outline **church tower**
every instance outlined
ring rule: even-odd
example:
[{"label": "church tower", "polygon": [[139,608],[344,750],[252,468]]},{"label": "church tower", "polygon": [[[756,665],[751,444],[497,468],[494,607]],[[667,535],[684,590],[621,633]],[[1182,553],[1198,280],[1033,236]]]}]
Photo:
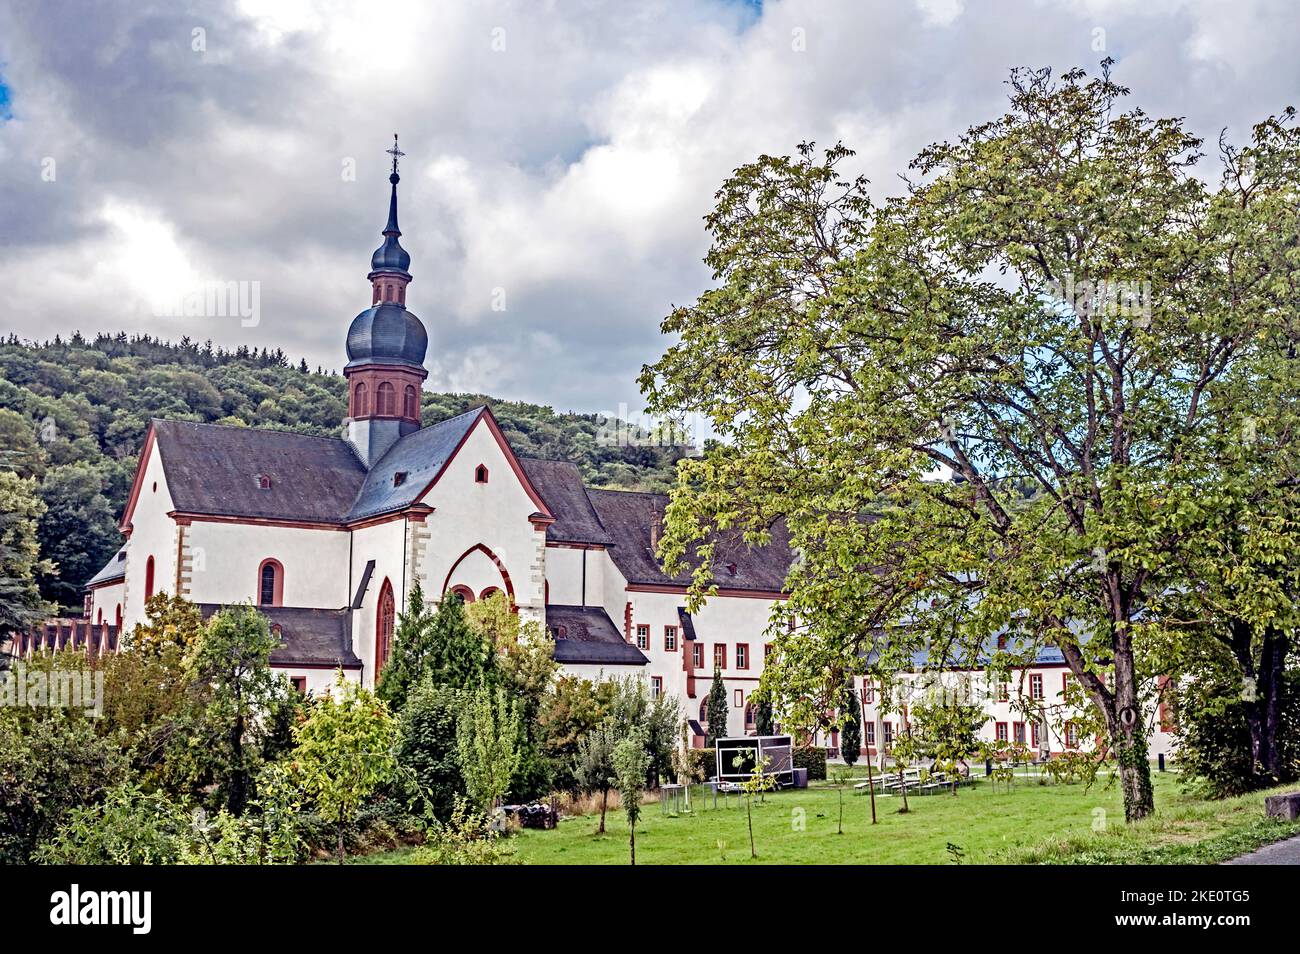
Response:
[{"label": "church tower", "polygon": [[427,373],[423,365],[429,337],[421,321],[406,308],[406,288],[413,279],[409,271],[410,255],[400,246],[397,209],[398,159],[404,154],[398,149],[396,134],[392,150],[391,194],[388,220],[383,232],[384,244],[373,253],[368,278],[372,284],[372,305],[355,317],[349,328],[346,345],[348,362],[343,370],[349,387],[348,439],[366,466],[371,468],[399,438],[420,428],[420,392]]}]

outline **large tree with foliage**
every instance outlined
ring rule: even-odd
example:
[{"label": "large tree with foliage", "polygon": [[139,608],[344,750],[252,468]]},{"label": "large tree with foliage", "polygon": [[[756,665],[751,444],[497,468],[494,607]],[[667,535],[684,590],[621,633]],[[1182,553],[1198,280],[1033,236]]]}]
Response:
[{"label": "large tree with foliage", "polygon": [[479,811],[488,812],[496,808],[508,792],[521,758],[521,743],[523,736],[521,708],[504,687],[483,686],[462,694],[463,701],[456,736],[457,749],[461,771],[469,797]]},{"label": "large tree with foliage", "polygon": [[[815,724],[866,657],[883,670],[903,668],[925,646],[933,664],[981,653],[998,633],[1010,634],[995,665],[1026,661],[1043,642],[1055,645],[1104,719],[1130,821],[1153,810],[1140,687],[1169,665],[1160,648],[1194,636],[1155,611],[1158,598],[1185,584],[1186,549],[1236,491],[1218,476],[1223,435],[1232,432],[1252,388],[1224,386],[1237,367],[1257,363],[1259,337],[1280,322],[1275,311],[1234,297],[1234,255],[1263,245],[1257,231],[1242,237],[1218,215],[1208,186],[1190,174],[1200,144],[1178,121],[1120,109],[1127,91],[1104,76],[1013,71],[1009,112],[919,154],[906,194],[876,206],[861,179],[845,179],[837,168],[851,153],[838,145],[820,158],[807,143],[797,158],[764,156],[726,181],[707,223],[715,239],[707,259],[720,284],[664,320],[664,331],[682,339],[641,379],[654,411],[701,413],[722,438],[703,458],[682,462],[661,550],[670,568],[696,564],[692,603],[706,597],[711,579],[709,534],[738,526],[752,543],[768,542],[774,521],[784,518],[801,557],[787,581],[795,627],[773,626],[779,655],[763,677],[792,725]],[[1257,256],[1251,282],[1293,290],[1294,247],[1289,218],[1276,254]],[[1247,201],[1246,186],[1226,176],[1222,204]],[[1279,175],[1275,193],[1295,192]]]},{"label": "large tree with foliage", "polygon": [[337,860],[341,865],[344,861],[346,827],[366,798],[393,779],[397,769],[394,751],[397,738],[397,724],[386,705],[370,691],[347,679],[341,673],[329,693],[313,703],[309,717],[294,728],[295,748],[291,764],[291,777],[324,817],[334,822],[337,829]]},{"label": "large tree with foliage", "polygon": [[12,471],[0,470],[0,639],[10,630],[23,630],[39,619],[45,610],[37,585],[38,574],[52,572],[53,564],[40,557],[36,526],[44,513],[45,507],[36,496],[34,481],[20,477]]},{"label": "large tree with foliage", "polygon": [[861,731],[862,714],[859,699],[851,682],[845,685],[840,706],[839,736],[841,757],[848,766],[854,765],[860,756],[862,729]]},{"label": "large tree with foliage", "polygon": [[600,817],[597,834],[605,834],[608,796],[617,783],[614,754],[619,738],[615,730],[608,725],[589,732],[578,741],[573,771],[577,786],[584,795],[600,795]]},{"label": "large tree with foliage", "polygon": [[186,720],[188,729],[183,745],[190,761],[201,767],[203,775],[210,776],[230,813],[240,817],[254,794],[253,783],[265,760],[278,754],[274,744],[278,710],[296,703],[296,697],[284,676],[272,671],[269,656],[279,646],[280,638],[271,632],[266,618],[250,606],[231,606],[212,616],[189,661],[193,707]]}]

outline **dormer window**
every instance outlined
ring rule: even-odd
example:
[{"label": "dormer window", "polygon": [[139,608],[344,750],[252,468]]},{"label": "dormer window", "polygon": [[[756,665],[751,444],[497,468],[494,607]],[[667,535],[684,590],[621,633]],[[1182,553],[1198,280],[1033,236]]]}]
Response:
[{"label": "dormer window", "polygon": [[396,487],[403,485],[407,477],[407,472],[403,471],[394,472],[393,479],[393,486]]},{"label": "dormer window", "polygon": [[488,470],[486,466],[482,464],[476,466],[474,478],[476,483],[484,484],[488,482]]},{"label": "dormer window", "polygon": [[254,479],[257,487],[261,490],[271,490],[272,482],[270,475],[260,474],[255,474]]}]

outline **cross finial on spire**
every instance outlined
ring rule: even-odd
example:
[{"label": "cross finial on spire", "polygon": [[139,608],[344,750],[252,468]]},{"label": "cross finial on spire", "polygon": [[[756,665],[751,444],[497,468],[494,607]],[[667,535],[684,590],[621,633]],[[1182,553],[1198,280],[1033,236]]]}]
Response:
[{"label": "cross finial on spire", "polygon": [[398,159],[406,154],[398,148],[398,134],[394,133],[394,143],[391,149],[387,150],[386,153],[392,156],[392,175],[396,176],[398,173]]}]

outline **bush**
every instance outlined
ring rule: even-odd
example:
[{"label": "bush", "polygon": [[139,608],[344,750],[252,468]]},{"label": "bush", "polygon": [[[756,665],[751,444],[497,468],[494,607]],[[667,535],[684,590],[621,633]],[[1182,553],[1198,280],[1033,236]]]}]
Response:
[{"label": "bush", "polygon": [[407,792],[407,808],[421,815],[425,806],[438,819],[449,819],[456,798],[467,793],[457,757],[456,735],[460,706],[460,693],[456,689],[432,685],[427,679],[411,692],[401,713],[397,754],[400,783]]},{"label": "bush", "polygon": [[685,782],[692,784],[713,779],[716,775],[716,750],[712,748],[705,748],[699,749],[691,748],[683,751],[682,766]]},{"label": "bush", "polygon": [[792,761],[795,768],[804,768],[808,770],[808,780],[813,781],[823,781],[827,779],[827,761],[825,748],[820,746],[808,746],[808,747],[794,749]]},{"label": "bush", "polygon": [[86,720],[57,713],[28,717],[0,710],[0,864],[21,864],[29,861],[38,844],[52,835],[70,810],[95,804],[108,789],[125,777],[126,759],[109,740],[99,738]]},{"label": "bush", "polygon": [[515,863],[515,849],[504,834],[494,830],[490,816],[473,812],[467,798],[457,798],[449,820],[431,826],[427,835],[426,843],[412,854],[412,862],[416,864],[441,865],[498,865]]}]

